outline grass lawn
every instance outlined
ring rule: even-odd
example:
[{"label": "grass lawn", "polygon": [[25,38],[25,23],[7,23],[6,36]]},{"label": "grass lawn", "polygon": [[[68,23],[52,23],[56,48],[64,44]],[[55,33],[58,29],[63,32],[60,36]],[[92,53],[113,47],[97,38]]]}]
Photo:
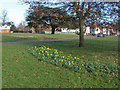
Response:
[{"label": "grass lawn", "polygon": [[29,47],[36,46],[34,45],[39,46],[44,45],[48,47],[63,51],[64,55],[66,56],[70,54],[73,56],[79,57],[83,62],[88,62],[92,63],[96,61],[101,64],[105,64],[116,65],[118,64],[118,37],[113,36],[109,36],[109,37],[102,38],[104,37],[93,39],[86,39],[85,42],[85,47],[83,48],[79,48],[78,45],[78,40],[66,41],[45,42],[35,43],[30,43],[10,44],[3,44],[2,47],[2,84],[3,88],[118,88],[120,81],[116,78],[105,78],[100,76],[98,77],[93,77],[93,75],[88,73],[86,74],[81,74],[77,72],[71,71],[68,69],[63,68],[65,67],[58,67],[49,63],[47,64],[44,62],[40,62],[38,59],[28,52],[27,48]]},{"label": "grass lawn", "polygon": [[54,35],[48,34],[44,34],[30,33],[3,33],[2,36],[2,42],[15,41],[21,41],[34,40],[44,40],[48,39],[46,40],[53,39],[59,39],[72,38],[78,38],[79,36],[80,35],[70,34],[52,34]]}]

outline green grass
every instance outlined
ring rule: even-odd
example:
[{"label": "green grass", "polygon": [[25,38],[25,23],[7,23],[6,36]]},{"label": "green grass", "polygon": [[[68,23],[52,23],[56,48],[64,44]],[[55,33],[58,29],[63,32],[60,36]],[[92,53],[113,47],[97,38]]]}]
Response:
[{"label": "green grass", "polygon": [[39,45],[44,45],[48,47],[57,49],[59,51],[63,51],[65,55],[66,56],[71,53],[73,57],[74,56],[79,57],[80,59],[84,61],[89,60],[88,62],[92,62],[96,61],[101,64],[105,64],[108,63],[111,65],[117,65],[118,63],[118,37],[108,36],[110,37],[91,39],[86,39],[85,42],[85,47],[83,48],[79,48],[78,45],[78,40],[66,41],[47,42],[35,43],[31,43],[11,44],[3,44],[2,47],[2,66],[3,64],[2,71],[2,84],[3,88],[91,88],[89,87],[96,88],[117,88],[119,83],[118,79],[113,79],[113,77],[109,83],[110,78],[94,77],[90,74],[82,74],[72,71],[69,70],[62,67],[63,68],[57,67],[56,66],[49,64],[44,63],[46,62],[41,62],[35,57],[26,50],[29,47],[35,46],[36,45],[41,46]]},{"label": "green grass", "polygon": [[[30,33],[3,33],[2,36],[2,42],[15,41],[20,41],[33,40],[44,40],[48,39],[46,40],[53,39],[59,39],[72,38],[77,38],[80,36],[73,34],[74,35],[68,34],[52,34],[54,35],[48,34],[44,34]],[[14,36],[25,36],[23,37],[12,37]],[[33,37],[30,37],[31,36]]]}]

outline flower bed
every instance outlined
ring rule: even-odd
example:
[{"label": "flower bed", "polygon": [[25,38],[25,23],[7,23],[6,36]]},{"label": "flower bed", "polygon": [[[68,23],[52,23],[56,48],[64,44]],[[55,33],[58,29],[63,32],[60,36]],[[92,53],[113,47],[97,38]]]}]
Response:
[{"label": "flower bed", "polygon": [[80,59],[76,57],[72,57],[71,55],[67,56],[64,56],[63,52],[59,51],[55,50],[57,49],[52,49],[45,46],[41,46],[39,47],[35,46],[31,48],[29,48],[29,50],[32,54],[33,55],[36,57],[39,57],[40,59],[40,61],[42,61],[56,65],[56,66],[68,68],[68,69],[73,70],[76,72],[83,73],[89,73],[95,76],[99,76],[98,75],[103,77],[107,76],[106,77],[118,78],[118,67],[117,65],[115,66],[107,64],[100,64],[97,62],[93,62],[91,63],[83,61]]}]

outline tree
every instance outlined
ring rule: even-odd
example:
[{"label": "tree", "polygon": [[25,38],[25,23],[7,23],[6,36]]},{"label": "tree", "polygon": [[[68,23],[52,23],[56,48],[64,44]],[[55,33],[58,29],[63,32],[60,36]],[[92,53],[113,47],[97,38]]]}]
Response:
[{"label": "tree", "polygon": [[63,27],[67,26],[68,22],[67,24],[66,21],[69,21],[73,19],[74,18],[70,16],[66,13],[68,12],[62,11],[58,8],[53,8],[41,6],[40,5],[38,6],[34,5],[36,6],[31,6],[29,10],[28,9],[28,14],[26,18],[27,22],[28,20],[28,24],[31,28],[32,26],[37,29],[39,29],[36,31],[40,31],[39,28],[40,28],[40,24],[44,24],[43,25],[47,24],[51,25],[52,29],[52,33],[50,34],[54,34],[55,32],[55,28],[59,26],[59,27],[63,26],[61,27],[65,26]]},{"label": "tree", "polygon": [[16,27],[14,23],[15,22],[10,22],[11,28],[10,26],[10,31],[16,31]]},{"label": "tree", "polygon": [[[109,16],[112,18],[113,14],[115,18],[116,16],[117,15],[118,15],[118,11],[116,15],[115,12],[116,14],[116,12],[119,8],[119,4],[117,2],[111,3],[107,3],[105,6],[105,2],[96,2],[98,3],[94,2],[73,2],[69,1],[60,3],[62,2],[53,3],[49,2],[34,1],[32,2],[33,1],[28,1],[26,0],[25,3],[29,3],[31,5],[35,5],[33,4],[40,5],[47,5],[49,8],[49,5],[59,5],[57,6],[63,10],[63,11],[67,11],[71,16],[75,16],[78,21],[79,19],[79,28],[80,32],[79,37],[80,42],[79,43],[79,47],[84,47],[84,34],[83,27],[85,22],[88,22],[90,24],[95,23],[95,24],[99,23],[98,24],[104,23],[105,19],[106,21],[110,21],[107,19],[111,19],[107,17],[106,19],[104,16],[104,15]],[[117,19],[113,18],[114,21],[115,19],[115,21],[118,20],[118,16],[117,18]],[[91,19],[93,19],[94,22],[93,23]],[[90,23],[89,22],[90,20]]]},{"label": "tree", "polygon": [[19,25],[17,27],[19,30],[24,31],[25,31],[26,23],[25,21],[21,21]]},{"label": "tree", "polygon": [[[83,29],[85,16],[86,18],[88,14],[89,16],[90,11],[92,11],[92,12],[94,11],[90,10],[91,6],[91,3],[90,2],[84,3],[86,2],[63,2],[62,5],[63,3],[62,8],[63,9],[61,10],[66,11],[72,15],[72,16],[76,16],[76,19],[80,20],[79,21],[79,28],[80,32],[79,37],[80,35],[80,40],[79,47],[82,46],[83,48],[84,44],[84,34]],[[48,3],[46,2],[41,2],[35,1],[37,2],[32,2],[32,3],[28,1],[24,2],[27,3],[31,3],[33,5],[34,4],[38,4],[36,5],[40,4],[39,5]]]},{"label": "tree", "polygon": [[3,10],[2,13],[2,20],[3,26],[5,24],[8,18],[7,16],[8,12],[5,10]]}]

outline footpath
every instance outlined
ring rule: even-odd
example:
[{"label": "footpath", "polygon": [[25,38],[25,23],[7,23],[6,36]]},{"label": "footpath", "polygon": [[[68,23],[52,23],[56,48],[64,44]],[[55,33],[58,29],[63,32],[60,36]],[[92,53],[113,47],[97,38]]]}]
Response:
[{"label": "footpath", "polygon": [[[9,42],[0,42],[0,44],[5,44],[18,43],[28,43],[39,42],[43,42],[56,41],[60,41],[73,40],[78,40],[80,38],[70,38],[68,39],[62,39],[50,40],[38,40],[26,41],[21,41]],[[88,36],[86,37],[83,38],[86,39],[96,38],[96,36]]]}]

